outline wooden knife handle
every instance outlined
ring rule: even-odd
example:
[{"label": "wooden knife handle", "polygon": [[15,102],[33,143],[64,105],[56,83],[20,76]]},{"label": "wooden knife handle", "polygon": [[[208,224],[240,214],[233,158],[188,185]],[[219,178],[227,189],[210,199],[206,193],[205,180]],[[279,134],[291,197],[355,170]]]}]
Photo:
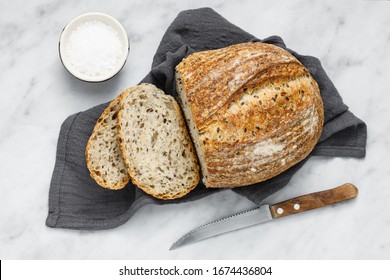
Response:
[{"label": "wooden knife handle", "polygon": [[351,199],[356,198],[358,194],[358,190],[357,187],[349,183],[347,183],[332,189],[313,193],[301,196],[278,203],[271,206],[270,207],[271,214],[274,219],[283,217],[326,206],[332,204]]}]

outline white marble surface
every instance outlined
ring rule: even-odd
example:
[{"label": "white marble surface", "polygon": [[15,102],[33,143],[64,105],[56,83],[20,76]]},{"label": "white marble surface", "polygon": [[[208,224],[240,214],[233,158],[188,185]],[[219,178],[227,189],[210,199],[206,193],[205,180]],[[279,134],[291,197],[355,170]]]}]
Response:
[{"label": "white marble surface", "polygon": [[[390,124],[389,95],[390,81],[390,3],[386,1],[317,3],[308,0],[296,1],[182,1],[154,1],[150,0],[122,1],[52,1],[44,0],[30,1],[0,1],[0,189],[0,259],[256,259],[390,259],[390,162]],[[126,88],[137,83],[149,70],[153,55],[164,32],[180,10],[209,5],[229,20],[260,38],[276,34],[281,36],[289,47],[301,53],[318,56],[352,111],[367,122],[369,130],[367,157],[362,160],[342,158],[312,158],[299,172],[285,189],[268,198],[266,202],[275,202],[299,195],[336,186],[345,182],[355,183],[360,189],[359,199],[353,201],[235,232],[172,251],[167,250],[177,238],[192,228],[222,216],[253,207],[252,203],[230,191],[226,191],[192,203],[166,206],[146,206],[124,225],[116,229],[98,232],[64,230],[47,228],[44,224],[48,208],[48,192],[55,159],[56,144],[61,123],[69,115],[109,100]],[[119,19],[127,30],[131,41],[132,50],[127,63],[120,75],[110,81],[99,84],[83,83],[70,76],[61,65],[57,50],[58,39],[63,26],[72,18],[82,13],[92,11],[105,12]]]}]

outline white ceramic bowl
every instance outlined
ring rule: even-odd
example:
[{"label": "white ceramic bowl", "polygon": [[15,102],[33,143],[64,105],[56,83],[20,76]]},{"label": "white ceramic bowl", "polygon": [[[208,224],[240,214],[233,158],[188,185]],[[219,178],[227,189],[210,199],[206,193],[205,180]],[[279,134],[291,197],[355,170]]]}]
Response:
[{"label": "white ceramic bowl", "polygon": [[[122,69],[126,62],[129,53],[130,47],[129,39],[125,30],[121,24],[114,18],[106,14],[100,13],[87,13],[79,16],[70,21],[64,28],[61,34],[59,44],[59,53],[61,61],[64,66],[72,75],[81,80],[89,82],[100,82],[105,81],[111,78],[117,74]],[[120,56],[115,66],[110,71],[98,76],[91,76],[81,72],[71,63],[69,58],[66,52],[66,47],[70,37],[73,31],[79,26],[85,22],[95,20],[103,22],[113,28],[117,33],[118,37],[121,42],[122,47],[122,51]]]}]

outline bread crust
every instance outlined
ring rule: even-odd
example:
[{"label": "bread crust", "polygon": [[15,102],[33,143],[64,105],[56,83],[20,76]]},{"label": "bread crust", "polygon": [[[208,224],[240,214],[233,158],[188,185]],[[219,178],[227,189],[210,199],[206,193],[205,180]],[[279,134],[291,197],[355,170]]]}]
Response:
[{"label": "bread crust", "polygon": [[[121,123],[123,116],[123,109],[119,110],[117,122],[117,128],[120,148],[121,148],[123,157],[128,167],[128,172],[130,176],[132,183],[136,185],[141,189],[148,194],[152,196],[160,199],[167,200],[179,198],[187,194],[194,189],[197,185],[200,179],[198,162],[193,145],[185,124],[179,105],[174,101],[174,108],[177,113],[180,120],[180,127],[183,132],[186,139],[188,143],[192,148],[193,153],[190,155],[194,164],[194,170],[195,168],[194,177],[195,175],[194,183],[188,187],[183,188],[182,192],[175,193],[174,195],[163,195],[159,193],[154,191],[149,185],[143,184],[136,179],[137,175],[130,167],[132,163],[127,153],[124,141],[124,135],[122,134]],[[153,85],[144,83],[137,86],[130,88],[125,94],[121,94],[119,101],[121,105],[122,109],[124,105],[124,99],[130,94],[136,91],[162,91]]]},{"label": "bread crust", "polygon": [[118,96],[112,101],[110,103],[100,116],[87,143],[85,153],[86,160],[86,164],[91,176],[101,187],[113,190],[119,190],[125,187],[130,180],[129,174],[124,174],[123,179],[116,184],[112,185],[104,181],[104,179],[96,174],[90,158],[90,151],[92,144],[93,140],[96,135],[100,125],[102,125],[102,121],[109,115],[113,108],[117,105],[119,105],[119,100],[121,95],[125,94],[126,90],[120,95]]},{"label": "bread crust", "polygon": [[198,145],[204,155],[204,162],[201,166],[206,186],[212,188],[236,187],[249,185],[269,179],[281,173],[305,158],[314,147],[322,133],[323,119],[323,105],[318,86],[307,70],[296,58],[286,51],[276,46],[262,43],[244,43],[217,50],[195,53],[186,58],[177,66],[176,79],[177,88],[182,99],[184,94],[192,116],[186,116],[187,120],[192,120],[196,135],[193,140],[198,139]]}]

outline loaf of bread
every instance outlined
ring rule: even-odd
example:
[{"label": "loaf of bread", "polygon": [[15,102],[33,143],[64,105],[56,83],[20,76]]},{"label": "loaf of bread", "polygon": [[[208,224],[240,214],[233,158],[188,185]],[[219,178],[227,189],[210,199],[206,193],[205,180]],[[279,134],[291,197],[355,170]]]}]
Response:
[{"label": "loaf of bread", "polygon": [[205,185],[210,188],[236,187],[249,185],[266,180],[281,173],[305,158],[315,146],[321,134],[323,125],[323,105],[318,86],[305,67],[290,53],[276,46],[263,43],[244,43],[216,50],[207,51],[191,54],[176,67],[176,87],[199,159]]},{"label": "loaf of bread", "polygon": [[153,85],[149,84],[142,84],[132,88],[120,97],[121,109],[118,116],[118,133],[121,150],[133,183],[150,195],[162,199],[172,199],[181,197],[195,188],[199,181],[199,167],[194,149],[178,104],[173,97],[168,95]]},{"label": "loaf of bread", "polygon": [[115,99],[114,99],[104,111],[98,120],[90,137],[86,147],[86,161],[91,177],[101,186],[108,189],[117,190],[122,188],[129,182],[130,178],[127,171],[127,167],[123,159],[118,140],[117,129],[116,130],[118,112],[120,108],[119,96]]}]

